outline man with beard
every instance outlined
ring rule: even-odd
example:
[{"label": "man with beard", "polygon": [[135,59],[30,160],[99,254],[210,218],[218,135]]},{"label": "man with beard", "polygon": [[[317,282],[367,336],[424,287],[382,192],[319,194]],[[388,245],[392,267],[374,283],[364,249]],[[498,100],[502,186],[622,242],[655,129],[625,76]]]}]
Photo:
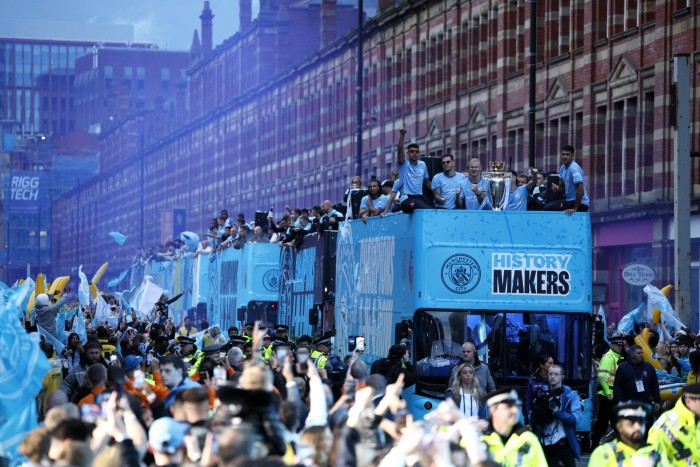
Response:
[{"label": "man with beard", "polygon": [[589,465],[600,466],[634,466],[636,462],[646,459],[654,461],[652,465],[661,466],[670,465],[654,449],[652,445],[646,445],[645,440],[647,418],[651,412],[651,405],[640,402],[623,402],[613,407],[613,415],[616,420],[614,426],[616,437],[611,441],[601,445],[594,450],[589,461]]}]

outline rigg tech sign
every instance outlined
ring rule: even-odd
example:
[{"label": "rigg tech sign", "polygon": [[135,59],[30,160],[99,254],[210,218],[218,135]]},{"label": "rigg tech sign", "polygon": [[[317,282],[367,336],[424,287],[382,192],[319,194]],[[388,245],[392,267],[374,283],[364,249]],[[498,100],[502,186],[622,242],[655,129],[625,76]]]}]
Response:
[{"label": "rigg tech sign", "polygon": [[569,268],[572,255],[548,253],[544,254],[528,253],[492,253],[492,293],[498,295],[552,295],[565,296],[569,294],[571,288],[570,284],[571,276]]},{"label": "rigg tech sign", "polygon": [[12,175],[10,185],[10,200],[15,202],[38,201],[39,197],[40,179],[38,176]]}]

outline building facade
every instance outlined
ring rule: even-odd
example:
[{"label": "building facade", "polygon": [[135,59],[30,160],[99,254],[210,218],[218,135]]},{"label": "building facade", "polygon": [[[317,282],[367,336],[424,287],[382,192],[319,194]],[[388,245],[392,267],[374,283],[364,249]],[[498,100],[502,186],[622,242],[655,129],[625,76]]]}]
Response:
[{"label": "building facade", "polygon": [[[673,283],[673,171],[675,130],[672,125],[672,57],[680,53],[691,54],[691,121],[697,121],[699,39],[695,28],[699,8],[691,2],[565,0],[537,3],[536,127],[533,135],[528,130],[528,95],[529,1],[480,0],[468,2],[424,0],[380,6],[380,13],[364,24],[362,158],[356,160],[356,33],[352,31],[283,71],[223,79],[228,63],[249,64],[243,53],[253,58],[275,47],[271,39],[263,42],[265,23],[257,21],[213,50],[208,58],[191,69],[189,85],[191,116],[187,124],[142,151],[144,190],[137,183],[142,158],[136,155],[60,200],[53,214],[87,223],[92,241],[81,244],[80,260],[96,269],[111,249],[107,225],[115,221],[137,236],[132,206],[140,195],[145,202],[145,238],[160,239],[159,214],[175,208],[186,208],[188,229],[200,233],[221,208],[248,214],[274,206],[279,213],[285,205],[310,207],[324,199],[339,200],[357,166],[363,179],[387,177],[395,164],[395,146],[400,126],[406,124],[408,140],[418,143],[426,155],[453,154],[461,170],[470,158],[507,161],[510,168],[522,172],[528,170],[528,143],[535,138],[536,164],[541,171],[558,171],[560,147],[571,143],[587,178],[594,232],[594,280],[599,284],[600,298],[613,320],[640,304],[642,287],[627,285],[621,271],[631,263],[644,263],[654,271],[654,285]],[[700,223],[692,216],[693,297],[698,297]],[[700,195],[700,166],[692,159],[692,214]],[[63,248],[55,248],[54,265],[68,269],[75,260],[62,257]],[[128,264],[129,253],[114,252],[115,270]],[[692,125],[692,146],[698,148],[698,126]],[[285,18],[281,2],[274,21]]]}]

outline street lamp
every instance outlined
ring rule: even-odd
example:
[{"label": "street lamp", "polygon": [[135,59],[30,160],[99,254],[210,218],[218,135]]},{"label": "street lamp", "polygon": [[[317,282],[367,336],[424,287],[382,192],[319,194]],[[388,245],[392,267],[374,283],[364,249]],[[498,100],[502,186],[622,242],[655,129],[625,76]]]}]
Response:
[{"label": "street lamp", "polygon": [[144,145],[144,135],[140,132],[127,133],[128,136],[134,136],[138,137],[139,147],[139,154],[138,152],[140,167],[140,204],[139,208],[140,216],[140,247],[143,251],[145,243],[144,222],[144,214],[145,206],[144,208],[145,185],[145,168]]}]

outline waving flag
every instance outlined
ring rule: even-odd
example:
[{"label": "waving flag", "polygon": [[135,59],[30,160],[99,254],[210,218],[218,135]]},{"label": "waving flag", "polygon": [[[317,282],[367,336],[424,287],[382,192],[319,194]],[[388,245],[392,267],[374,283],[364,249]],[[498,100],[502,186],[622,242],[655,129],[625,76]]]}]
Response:
[{"label": "waving flag", "polygon": [[46,340],[52,344],[57,354],[59,354],[64,351],[65,346],[49,332],[45,329],[39,324],[37,322],[37,329],[40,334],[45,337]]},{"label": "waving flag", "polygon": [[73,331],[80,337],[81,344],[85,345],[87,342],[87,335],[85,322],[84,317],[82,310],[78,309],[77,316],[74,323],[73,327]]},{"label": "waving flag", "polygon": [[80,282],[78,292],[78,297],[80,302],[82,306],[87,307],[91,306],[91,297],[88,280],[84,272],[82,272],[82,265],[80,265],[79,270],[79,274]]},{"label": "waving flag", "polygon": [[6,421],[6,423],[0,426],[0,451],[9,460],[8,465],[26,465],[21,463],[22,459],[27,459],[18,452],[19,446],[29,432],[33,431],[37,426],[37,408],[35,403],[27,403],[22,409],[18,410],[12,419]]},{"label": "waving flag", "polygon": [[634,323],[641,324],[645,322],[645,318],[647,310],[647,305],[644,301],[638,307],[624,315],[620,321],[617,328],[618,333],[623,333],[630,334],[634,329]]},{"label": "waving flag", "polygon": [[101,295],[97,295],[97,300],[95,318],[97,325],[101,325],[106,323],[113,327],[116,327],[118,323],[118,316],[114,313]]},{"label": "waving flag", "polygon": [[668,299],[661,290],[648,283],[642,290],[647,294],[650,307],[656,307],[660,312],[662,321],[666,323],[666,328],[672,333],[685,327],[683,323],[679,319],[677,312],[672,307]]},{"label": "waving flag", "polygon": [[0,328],[0,446],[4,452],[12,452],[23,438],[19,433],[25,433],[37,426],[34,395],[40,391],[42,379],[51,366],[48,360],[39,347],[25,331],[16,318],[19,314],[19,309],[28,293],[29,289],[26,283],[14,290],[11,295],[0,302],[0,320],[3,324]]},{"label": "waving flag", "polygon": [[120,246],[124,244],[127,238],[127,236],[115,231],[109,233],[109,237],[110,235]]},{"label": "waving flag", "polygon": [[66,342],[65,324],[66,320],[66,313],[65,306],[61,306],[60,310],[55,319],[56,325],[56,337],[59,342]]},{"label": "waving flag", "polygon": [[130,269],[129,267],[121,272],[117,278],[113,279],[108,282],[108,287],[115,287],[120,283],[121,283],[128,273],[129,273]]}]

